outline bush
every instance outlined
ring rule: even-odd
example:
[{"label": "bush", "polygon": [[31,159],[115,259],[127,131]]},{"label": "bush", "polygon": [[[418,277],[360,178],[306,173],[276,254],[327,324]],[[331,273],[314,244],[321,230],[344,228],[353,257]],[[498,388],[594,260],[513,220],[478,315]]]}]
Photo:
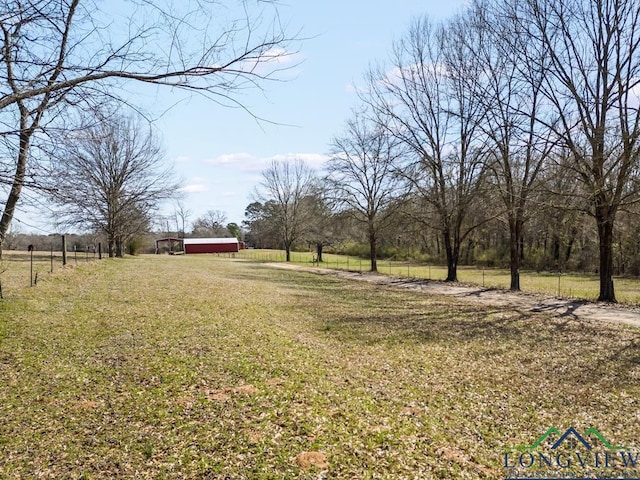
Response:
[{"label": "bush", "polygon": [[478,246],[474,255],[475,260],[474,264],[480,266],[493,267],[508,268],[509,264],[509,251],[508,246],[499,245],[501,246],[492,247],[487,249],[481,249]]},{"label": "bush", "polygon": [[138,236],[133,236],[129,241],[127,246],[128,252],[131,255],[138,255],[140,251],[144,244],[144,242],[142,238]]},{"label": "bush", "polygon": [[370,257],[370,252],[368,244],[357,242],[348,242],[341,245],[334,247],[335,253],[346,255],[359,257],[369,259]]}]

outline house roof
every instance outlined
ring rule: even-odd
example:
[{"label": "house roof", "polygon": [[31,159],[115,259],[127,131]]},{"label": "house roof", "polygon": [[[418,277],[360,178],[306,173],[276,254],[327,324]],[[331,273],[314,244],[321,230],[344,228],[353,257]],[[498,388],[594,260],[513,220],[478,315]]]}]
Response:
[{"label": "house roof", "polygon": [[183,245],[198,244],[229,244],[238,243],[237,238],[187,238],[183,239]]}]

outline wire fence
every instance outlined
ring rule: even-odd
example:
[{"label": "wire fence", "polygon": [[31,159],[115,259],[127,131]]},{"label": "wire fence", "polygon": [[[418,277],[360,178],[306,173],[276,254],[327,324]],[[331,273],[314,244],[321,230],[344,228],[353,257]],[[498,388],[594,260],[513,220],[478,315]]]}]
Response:
[{"label": "wire fence", "polygon": [[[597,275],[551,272],[520,271],[521,291],[574,299],[595,300],[599,292],[599,279]],[[378,259],[377,264],[378,274],[417,280],[446,280],[447,269],[444,265],[421,263],[413,261],[391,259]],[[370,271],[370,260],[359,257],[333,254],[323,254],[323,262],[318,262],[314,252],[291,252],[291,263],[314,267],[365,273]],[[462,266],[458,268],[458,282],[465,284],[494,289],[509,289],[511,279],[509,270],[494,268]],[[640,279],[636,278],[620,277],[615,279],[616,296],[621,303],[640,304]],[[285,251],[269,250],[249,250],[241,251],[240,257],[262,262],[286,262]]]},{"label": "wire fence", "polygon": [[7,292],[27,286],[36,286],[42,280],[62,269],[66,266],[75,266],[99,260],[102,253],[96,248],[91,247],[80,250],[74,246],[64,255],[62,251],[51,248],[47,251],[37,251],[32,248],[26,251],[4,250],[0,262],[0,298],[4,298]]},{"label": "wire fence", "polygon": [[[62,251],[53,249],[49,251],[4,251],[0,263],[0,299],[10,290],[32,286],[65,267],[65,256]],[[577,299],[596,300],[599,290],[599,280],[596,275],[550,272],[522,271],[520,277],[521,291]],[[377,262],[378,274],[422,281],[443,281],[447,274],[446,266],[393,259],[382,259]],[[365,258],[327,253],[323,254],[323,261],[319,263],[314,252],[291,252],[291,263],[318,268],[356,272],[364,274],[370,271],[370,261]],[[490,289],[508,289],[510,284],[510,272],[504,269],[462,266],[458,268],[458,282]],[[640,305],[640,279],[621,277],[615,279],[616,297],[622,303]],[[247,259],[258,262],[286,262],[286,255],[284,251],[247,249],[237,254],[227,254],[222,257]],[[101,256],[100,249],[91,247],[81,250],[73,246],[66,251],[66,265],[74,266],[99,260]]]}]

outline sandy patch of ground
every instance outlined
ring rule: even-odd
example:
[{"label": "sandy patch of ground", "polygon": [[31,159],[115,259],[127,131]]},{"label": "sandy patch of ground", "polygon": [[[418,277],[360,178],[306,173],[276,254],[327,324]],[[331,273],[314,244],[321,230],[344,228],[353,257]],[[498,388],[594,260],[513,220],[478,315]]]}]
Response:
[{"label": "sandy patch of ground", "polygon": [[308,267],[293,264],[279,263],[267,263],[269,267],[300,270],[323,275],[330,275],[398,288],[404,288],[423,292],[430,295],[439,295],[456,297],[469,302],[493,306],[509,307],[522,312],[535,313],[543,313],[558,317],[567,317],[582,321],[620,323],[640,327],[640,310],[629,306],[566,299],[526,293],[495,289],[490,289],[456,283],[447,283],[442,281],[409,279],[378,274],[364,273]]}]

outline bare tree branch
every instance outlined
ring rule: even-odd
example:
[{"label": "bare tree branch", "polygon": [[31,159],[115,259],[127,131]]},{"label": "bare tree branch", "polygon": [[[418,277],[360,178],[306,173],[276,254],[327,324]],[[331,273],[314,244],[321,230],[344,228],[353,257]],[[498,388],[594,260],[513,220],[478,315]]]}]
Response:
[{"label": "bare tree branch", "polygon": [[138,122],[130,118],[120,118],[71,133],[66,140],[64,154],[59,157],[52,181],[50,198],[59,206],[58,213],[59,222],[68,226],[73,225],[86,229],[102,232],[107,236],[109,256],[121,256],[123,244],[132,236],[145,231],[150,222],[150,214],[159,208],[161,202],[173,196],[177,186],[172,170],[163,166],[163,153],[157,138],[150,129],[146,129]]},{"label": "bare tree branch", "polygon": [[186,0],[182,2],[134,0],[130,2],[131,12],[115,12],[111,4],[88,0],[9,0],[0,4],[0,124],[5,127],[0,133],[8,152],[14,152],[13,173],[6,178],[11,185],[0,221],[0,243],[9,226],[23,187],[27,185],[26,173],[31,159],[30,150],[39,135],[46,136],[46,129],[65,121],[61,114],[70,108],[92,109],[100,97],[128,102],[120,87],[131,81],[176,88],[199,93],[221,104],[246,108],[236,94],[247,88],[260,88],[265,80],[277,79],[277,73],[288,67],[287,60],[292,53],[288,49],[294,38],[288,37],[280,21],[274,2],[241,1],[235,6],[214,0]]},{"label": "bare tree branch", "polygon": [[313,170],[302,160],[298,158],[293,160],[273,160],[262,173],[261,192],[261,199],[265,202],[272,201],[276,210],[275,214],[278,221],[280,232],[286,253],[286,260],[290,262],[290,254],[293,243],[301,237],[309,220],[309,209],[305,208],[305,199],[312,197],[315,178]]}]

